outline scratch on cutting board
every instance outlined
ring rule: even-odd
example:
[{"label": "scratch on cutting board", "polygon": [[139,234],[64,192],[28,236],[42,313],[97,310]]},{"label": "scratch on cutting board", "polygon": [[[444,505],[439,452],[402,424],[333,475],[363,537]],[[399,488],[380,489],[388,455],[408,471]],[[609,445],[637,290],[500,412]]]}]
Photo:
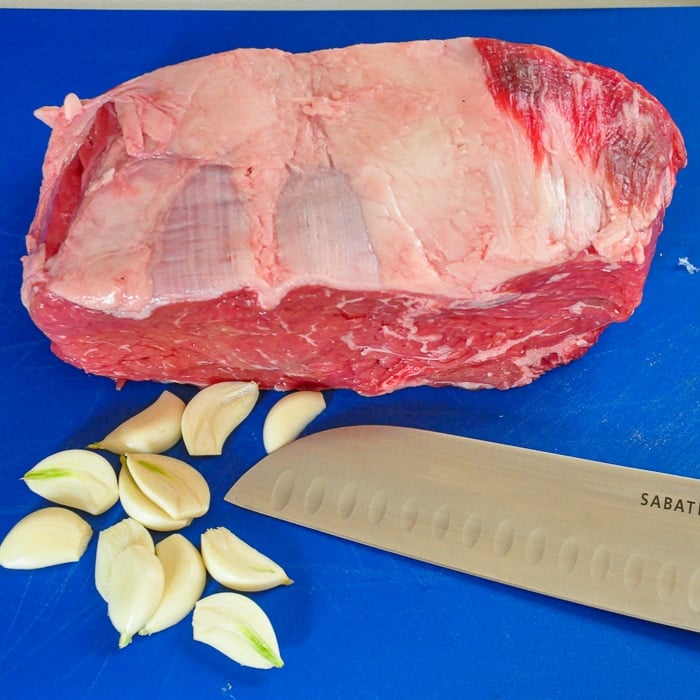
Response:
[{"label": "scratch on cutting board", "polygon": [[111,659],[112,655],[110,655],[103,658],[100,664],[98,669],[93,673],[92,683],[88,687],[87,692],[87,696],[90,696],[97,685],[98,681],[101,677]]},{"label": "scratch on cutting board", "polygon": [[226,681],[226,682],[221,688],[221,694],[228,698],[235,698],[235,695],[233,693],[233,686],[230,681]]},{"label": "scratch on cutting board", "polygon": [[[29,590],[31,586],[32,573],[30,573],[29,579],[25,584],[18,602],[14,607],[14,613],[10,622],[7,628],[7,642],[3,645],[5,654],[9,657],[13,649],[21,640],[23,636],[30,633],[31,624],[24,625],[20,628],[25,632],[15,632],[15,628],[18,624],[18,619],[24,611],[24,606],[27,599]],[[11,643],[9,640],[13,640]]]},{"label": "scratch on cutting board", "polygon": [[687,272],[691,274],[695,274],[696,272],[700,272],[700,268],[692,264],[687,257],[683,257],[678,259],[678,265],[684,268]]}]

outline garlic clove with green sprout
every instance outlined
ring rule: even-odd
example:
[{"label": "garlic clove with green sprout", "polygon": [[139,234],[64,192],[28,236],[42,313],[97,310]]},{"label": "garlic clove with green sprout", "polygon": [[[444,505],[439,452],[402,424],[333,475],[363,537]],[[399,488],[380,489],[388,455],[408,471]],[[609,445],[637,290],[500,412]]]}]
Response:
[{"label": "garlic clove with green sprout", "polygon": [[210,490],[204,477],[193,467],[179,459],[164,455],[126,453],[121,460],[127,468],[134,482],[145,496],[174,519],[193,518],[202,516],[208,511],[210,504]]},{"label": "garlic clove with green sprout", "polygon": [[89,450],[81,449],[70,449],[55,453],[43,459],[23,475],[23,482],[35,493],[57,504],[82,510],[94,515],[102,514],[117,502],[119,493],[115,471],[111,464],[102,456]]},{"label": "garlic clove with green sprout", "polygon": [[241,665],[260,669],[279,668],[284,665],[280,653],[275,631],[268,617],[256,602],[244,595],[232,592],[225,592],[211,595],[199,600],[195,606],[192,623],[194,639],[209,645],[216,649]]},{"label": "garlic clove with green sprout", "polygon": [[128,516],[150,530],[165,532],[178,530],[184,528],[192,522],[192,518],[173,518],[143,494],[134,481],[127,467],[122,465],[118,479],[121,504]]}]

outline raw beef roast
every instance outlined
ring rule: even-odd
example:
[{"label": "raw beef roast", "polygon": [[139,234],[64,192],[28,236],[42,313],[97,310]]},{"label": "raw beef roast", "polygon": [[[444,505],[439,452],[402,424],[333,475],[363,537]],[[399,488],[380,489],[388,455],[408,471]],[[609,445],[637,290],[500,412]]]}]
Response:
[{"label": "raw beef roast", "polygon": [[453,40],[367,45],[295,55],[275,50],[237,50],[157,70],[86,101],[69,94],[62,107],[43,108],[36,114],[53,128],[43,169],[44,180],[24,259],[23,302],[60,357],[89,372],[124,380],[164,380],[202,385],[226,379],[253,380],[272,388],[345,387],[370,395],[422,384],[506,388],[526,384],[545,371],[582,355],[610,322],[626,320],[639,303],[665,209],[686,156],[681,134],[663,107],[643,89],[613,70],[571,60],[547,48],[467,38]]}]

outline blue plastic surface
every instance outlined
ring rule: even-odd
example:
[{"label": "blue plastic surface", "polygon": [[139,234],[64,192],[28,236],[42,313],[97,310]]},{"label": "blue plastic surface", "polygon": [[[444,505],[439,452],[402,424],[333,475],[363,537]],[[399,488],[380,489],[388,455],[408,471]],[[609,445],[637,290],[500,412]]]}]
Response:
[{"label": "blue plastic surface", "polygon": [[[629,322],[609,328],[587,356],[519,390],[470,392],[454,389],[419,389],[368,400],[344,391],[327,392],[328,408],[311,429],[366,422],[415,426],[689,476],[700,476],[700,363],[699,340],[700,278],[678,264],[681,257],[700,267],[698,154],[700,150],[700,11],[692,9],[513,12],[158,13],[0,10],[0,338],[0,410],[0,538],[17,519],[44,503],[19,480],[24,471],[53,451],[87,444],[158,396],[162,386],[132,383],[118,392],[110,380],[87,376],[55,358],[19,303],[23,239],[34,211],[48,130],[31,116],[34,107],[60,103],[68,91],[91,97],[122,81],[165,64],[240,46],[273,47],[299,51],[370,41],[477,35],[545,44],[576,58],[612,66],[644,85],[664,103],[684,133],[690,157],[668,212],[642,304]],[[237,509],[222,500],[230,484],[262,456],[262,418],[277,396],[266,393],[245,425],[228,441],[224,457],[196,460],[212,485],[213,509],[183,532],[195,542],[206,527],[225,525],[284,565],[295,585],[255,595],[274,623],[286,665],[282,670],[260,671],[243,668],[191,638],[190,620],[150,638],[139,638],[122,651],[93,584],[94,539],[81,562],[33,572],[0,570],[0,695],[9,698],[354,698],[555,698],[684,697],[695,694],[700,666],[700,639],[697,635],[543,597],[405,559]],[[89,518],[96,531],[124,517],[119,506],[102,516]],[[193,390],[181,386],[174,390],[187,398]],[[700,527],[700,519],[688,518],[687,527]],[[210,581],[207,594],[221,589]]]}]

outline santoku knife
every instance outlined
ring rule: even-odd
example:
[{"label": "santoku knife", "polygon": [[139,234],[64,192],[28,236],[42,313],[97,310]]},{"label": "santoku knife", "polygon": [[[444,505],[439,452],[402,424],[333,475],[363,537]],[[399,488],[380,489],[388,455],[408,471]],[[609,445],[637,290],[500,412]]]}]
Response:
[{"label": "santoku knife", "polygon": [[700,480],[642,470],[422,430],[385,426],[355,426],[327,430],[299,439],[268,455],[243,475],[230,490],[225,499],[241,507],[406,556],[555,597],[643,619],[696,631],[700,630]]}]

